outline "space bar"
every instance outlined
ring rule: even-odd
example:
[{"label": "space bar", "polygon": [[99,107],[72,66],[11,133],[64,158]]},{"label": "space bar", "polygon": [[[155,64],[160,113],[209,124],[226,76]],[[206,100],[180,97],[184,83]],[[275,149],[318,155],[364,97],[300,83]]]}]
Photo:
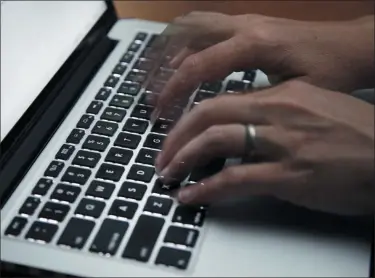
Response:
[{"label": "space bar", "polygon": [[152,253],[154,247],[164,224],[165,220],[158,217],[154,217],[146,215],[141,215],[139,218],[127,245],[122,256],[124,258],[129,258],[144,262],[148,261]]}]

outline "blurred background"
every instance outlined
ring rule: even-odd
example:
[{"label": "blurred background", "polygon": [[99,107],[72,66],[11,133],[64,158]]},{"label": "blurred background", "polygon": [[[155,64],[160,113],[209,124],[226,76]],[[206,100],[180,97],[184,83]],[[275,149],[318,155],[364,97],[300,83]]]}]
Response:
[{"label": "blurred background", "polygon": [[118,16],[122,18],[129,17],[133,17],[150,20],[168,22],[177,16],[196,10],[207,11],[215,11],[230,14],[240,14],[253,13],[279,17],[306,20],[341,20],[354,18],[365,15],[374,14],[374,0],[334,1],[320,1],[316,0],[304,1],[285,1],[281,0],[269,1],[264,0],[262,1],[203,1],[161,1],[155,0],[153,1],[114,1]]}]

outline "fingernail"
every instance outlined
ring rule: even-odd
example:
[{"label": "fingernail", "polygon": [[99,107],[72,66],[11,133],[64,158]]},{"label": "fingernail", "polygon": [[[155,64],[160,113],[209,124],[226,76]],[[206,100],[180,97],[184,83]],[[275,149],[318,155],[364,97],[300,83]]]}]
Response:
[{"label": "fingernail", "polygon": [[167,180],[169,176],[170,172],[169,174],[170,171],[168,165],[167,167],[161,170],[160,175],[162,178],[163,176],[163,180]]},{"label": "fingernail", "polygon": [[178,196],[179,201],[183,203],[187,203],[191,202],[194,198],[195,197],[194,192],[191,188],[184,188],[179,191]]}]

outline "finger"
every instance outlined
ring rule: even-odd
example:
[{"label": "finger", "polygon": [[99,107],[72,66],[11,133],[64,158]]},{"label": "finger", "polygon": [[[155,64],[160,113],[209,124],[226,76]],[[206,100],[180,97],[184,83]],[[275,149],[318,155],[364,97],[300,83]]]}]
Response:
[{"label": "finger", "polygon": [[187,47],[183,47],[173,58],[170,62],[170,66],[174,68],[178,68],[186,58],[196,52],[192,50]]},{"label": "finger", "polygon": [[194,11],[185,16],[176,18],[173,22],[173,24],[179,26],[188,30],[193,33],[197,33],[209,36],[213,34],[225,34],[229,36],[233,35],[235,31],[235,22],[234,17],[225,14],[213,12],[204,12]]},{"label": "finger", "polygon": [[245,144],[245,128],[243,125],[235,124],[231,124],[227,125],[217,125],[209,128],[190,141],[177,152],[171,161],[160,174],[163,178],[164,181],[168,182],[171,180],[181,180],[186,177],[187,174],[191,172],[194,167],[198,165],[204,165],[216,157],[239,157],[244,155],[246,147]]},{"label": "finger", "polygon": [[183,116],[171,132],[164,142],[162,151],[156,159],[156,167],[158,171],[161,171],[169,162],[178,151],[189,141],[208,128],[215,125],[220,125],[234,123],[245,124],[249,123],[262,125],[266,123],[264,115],[261,106],[254,96],[250,95],[228,95],[224,96],[220,96],[213,99],[203,101],[188,113]]},{"label": "finger", "polygon": [[226,76],[234,70],[244,64],[244,56],[246,53],[246,47],[238,38],[233,38],[214,45],[204,50],[191,55],[184,60],[181,65],[168,81],[162,91],[158,101],[157,108],[160,110],[167,106],[170,99],[176,97],[186,95],[194,91],[197,86],[202,82],[209,81],[222,78]]},{"label": "finger", "polygon": [[271,163],[251,164],[227,167],[219,173],[200,182],[183,188],[179,190],[178,195],[179,201],[185,204],[206,204],[232,197],[247,195],[276,195],[284,186],[291,175],[289,171],[285,170],[282,164],[277,162],[278,163]]},{"label": "finger", "polygon": [[275,161],[285,155],[285,149],[289,147],[288,139],[294,135],[289,136],[284,132],[272,126],[254,126],[255,130],[255,137],[249,142],[247,138],[247,125],[232,124],[226,125],[217,125],[209,128],[190,141],[177,152],[169,163],[160,174],[165,181],[182,180],[197,166],[206,165],[215,158],[239,158],[250,157],[251,154],[264,157]]}]

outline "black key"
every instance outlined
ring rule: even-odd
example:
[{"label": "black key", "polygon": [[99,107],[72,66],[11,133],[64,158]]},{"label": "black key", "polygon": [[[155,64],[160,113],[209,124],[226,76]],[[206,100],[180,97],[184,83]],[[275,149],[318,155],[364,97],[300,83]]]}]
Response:
[{"label": "black key", "polygon": [[141,44],[135,43],[137,42],[133,42],[129,45],[128,50],[128,51],[135,52],[137,52],[140,48]]},{"label": "black key", "polygon": [[108,213],[110,215],[111,215],[124,218],[131,219],[133,218],[135,214],[138,207],[138,204],[134,202],[132,202],[121,200],[115,200],[112,205]]},{"label": "black key", "polygon": [[7,228],[5,232],[5,235],[19,236],[26,225],[28,221],[25,218],[21,217],[14,217],[12,221]]},{"label": "black key", "polygon": [[110,142],[110,139],[105,137],[91,135],[89,136],[88,136],[86,140],[83,144],[82,148],[91,150],[103,152],[106,149]]},{"label": "black key", "polygon": [[128,174],[127,178],[133,180],[142,181],[148,183],[146,182],[150,182],[154,174],[154,168],[136,164],[134,164],[131,168]]},{"label": "black key", "polygon": [[96,100],[100,100],[105,101],[107,100],[111,93],[111,89],[107,88],[101,88],[99,92],[97,94],[95,98]]},{"label": "black key", "polygon": [[111,73],[121,75],[126,71],[127,67],[126,65],[120,63],[118,64],[117,64],[113,70],[113,72]]},{"label": "black key", "polygon": [[[138,94],[141,88],[139,84],[133,83],[129,83],[123,82],[120,86],[118,90],[117,89],[117,93],[121,94],[125,94],[135,96]],[[128,97],[129,99],[129,96]]]},{"label": "black key", "polygon": [[135,38],[135,40],[144,41],[145,41],[145,40],[147,37],[147,33],[141,32],[137,33],[137,34]]},{"label": "black key", "polygon": [[118,124],[111,122],[102,121],[98,121],[95,125],[92,130],[92,133],[107,136],[113,136],[113,135],[116,131],[118,128]]},{"label": "black key", "polygon": [[50,198],[53,199],[55,199],[61,201],[65,201],[70,203],[74,203],[81,191],[82,190],[78,187],[64,184],[58,184],[52,194]]},{"label": "black key", "polygon": [[98,197],[101,198],[105,199],[109,199],[113,192],[115,188],[115,184],[101,181],[93,180],[95,181],[92,181],[87,191],[86,192],[86,196]]},{"label": "black key", "polygon": [[133,151],[125,149],[113,147],[114,148],[111,148],[107,155],[105,159],[105,161],[126,165],[128,164],[133,154]]},{"label": "black key", "polygon": [[150,257],[163,226],[166,221],[162,218],[145,215],[141,215],[139,218],[122,256],[125,258],[129,258],[144,262],[148,261]]},{"label": "black key", "polygon": [[152,112],[153,108],[148,106],[136,105],[138,106],[135,106],[131,115],[132,117],[149,120]]},{"label": "black key", "polygon": [[141,136],[124,132],[121,132],[114,143],[115,146],[125,147],[124,148],[136,149],[141,139]]},{"label": "black key", "polygon": [[53,202],[47,202],[42,209],[38,217],[53,220],[55,220],[59,222],[62,222],[65,218],[70,209],[71,208],[67,205]]},{"label": "black key", "polygon": [[245,90],[246,88],[246,83],[245,83],[241,81],[233,80],[229,80],[226,87],[226,91],[233,92],[240,92]]},{"label": "black key", "polygon": [[61,245],[68,246],[75,249],[82,249],[90,235],[95,225],[95,222],[88,220],[77,218],[71,218],[68,223],[64,231],[56,244]]},{"label": "black key", "polygon": [[82,185],[86,183],[91,174],[91,170],[75,167],[70,166],[66,171],[61,180],[67,182],[74,183]]},{"label": "black key", "polygon": [[168,230],[164,239],[164,242],[172,243],[176,244],[183,245],[190,247],[194,247],[197,241],[197,239],[199,235],[199,231],[198,231],[194,229],[184,228],[185,227],[170,226]]},{"label": "black key", "polygon": [[138,70],[147,71],[145,72],[150,71],[152,70],[154,65],[154,61],[152,60],[147,59],[143,58],[144,59],[138,59],[135,63],[133,67],[134,69]]},{"label": "black key", "polygon": [[124,54],[120,61],[120,62],[130,64],[128,63],[132,63],[131,62],[134,57],[134,54],[129,52],[128,52]]},{"label": "black key", "polygon": [[153,127],[152,128],[151,132],[159,133],[164,134],[168,134],[168,132],[172,129],[173,125],[173,123],[174,122],[165,120],[159,119],[155,122],[155,123]]},{"label": "black key", "polygon": [[94,116],[92,115],[88,115],[86,114],[82,116],[80,120],[77,124],[77,128],[81,128],[86,129],[90,128],[91,125],[94,119]]},{"label": "black key", "polygon": [[220,81],[217,81],[213,82],[205,82],[201,85],[200,89],[205,91],[217,93],[221,91],[222,86],[222,82]]},{"label": "black key", "polygon": [[146,72],[138,71],[133,71],[132,69],[132,71],[128,73],[125,79],[125,81],[131,82],[134,83],[139,83],[137,84],[122,83],[124,84],[128,84],[126,85],[128,86],[123,89],[119,88],[118,93],[129,94],[129,90],[131,95],[137,95],[140,89],[140,84],[144,83],[145,82],[147,78],[147,74]]},{"label": "black key", "polygon": [[143,93],[138,101],[138,105],[139,104],[150,106],[153,106],[152,102],[151,104],[150,102],[150,98],[153,98],[152,93],[146,93],[148,92],[144,93]]},{"label": "black key", "polygon": [[194,102],[198,103],[202,101],[207,99],[214,98],[216,95],[212,93],[200,91],[198,91],[195,97]]},{"label": "black key", "polygon": [[155,34],[151,35],[151,36],[148,42],[147,41],[147,46],[151,46],[153,47],[155,43],[160,36],[158,34]]},{"label": "black key", "polygon": [[123,108],[127,109],[128,108],[132,105],[133,101],[133,97],[129,96],[117,95],[115,95],[110,102],[109,105],[112,106]]},{"label": "black key", "polygon": [[256,71],[255,70],[251,70],[249,71],[245,71],[244,73],[243,80],[249,81],[252,82],[255,80],[256,75]]},{"label": "black key", "polygon": [[215,159],[206,165],[194,168],[189,178],[189,181],[196,182],[197,182],[207,177],[209,177],[217,173],[223,168],[225,161],[225,159]]},{"label": "black key", "polygon": [[114,181],[119,181],[124,171],[124,167],[119,166],[105,163],[103,163],[100,167],[96,175],[96,178]]},{"label": "black key", "polygon": [[71,145],[65,144],[60,148],[60,149],[56,155],[55,158],[57,159],[64,160],[68,160],[74,151],[75,149],[75,147]]},{"label": "black key", "polygon": [[135,162],[144,164],[153,165],[155,165],[154,164],[156,157],[159,152],[159,151],[149,149],[145,149],[143,148],[140,150]]},{"label": "black key", "polygon": [[25,237],[27,239],[31,239],[41,241],[48,243],[50,242],[57,231],[58,230],[58,226],[54,224],[37,221],[32,224],[32,225],[27,233]]},{"label": "black key", "polygon": [[99,153],[81,150],[79,150],[72,162],[75,165],[84,166],[92,168],[94,168],[97,164],[101,157],[101,156]]},{"label": "black key", "polygon": [[101,119],[118,122],[122,122],[126,114],[126,110],[114,108],[112,107],[107,107],[104,111],[101,117]]},{"label": "black key", "polygon": [[119,192],[118,191],[118,196],[127,198],[132,199],[138,200],[142,200],[143,197],[147,189],[147,186],[142,184],[127,181],[125,182],[124,182]]},{"label": "black key", "polygon": [[146,211],[163,215],[168,215],[169,212],[173,203],[172,199],[167,198],[163,198],[152,196],[151,195],[148,199],[146,204],[144,208],[144,211]]},{"label": "black key", "polygon": [[64,167],[65,164],[63,162],[59,161],[52,161],[48,167],[43,176],[52,177],[56,178],[60,173]]},{"label": "black key", "polygon": [[75,144],[79,144],[81,140],[84,136],[85,135],[85,131],[81,129],[73,129],[73,130],[70,134],[67,139],[67,143]]},{"label": "black key", "polygon": [[129,226],[127,222],[110,219],[105,219],[91,246],[89,250],[92,252],[105,254],[114,255],[117,251],[120,244]]},{"label": "black key", "polygon": [[205,216],[205,211],[202,209],[194,207],[188,206],[178,206],[175,211],[172,221],[172,222],[186,224],[197,226],[202,226]]},{"label": "black key", "polygon": [[106,87],[114,88],[118,82],[119,81],[119,77],[118,77],[111,75],[110,75],[105,82],[104,85]]},{"label": "black key", "polygon": [[144,146],[150,148],[157,149],[161,150],[162,148],[163,140],[164,140],[166,136],[157,134],[150,133],[147,137],[145,141]]},{"label": "black key", "polygon": [[53,180],[44,178],[41,178],[35,186],[32,192],[33,195],[38,195],[43,196],[47,194],[53,183]]},{"label": "black key", "polygon": [[21,207],[19,211],[20,214],[32,215],[35,211],[41,202],[41,200],[37,197],[28,197],[25,201]]},{"label": "black key", "polygon": [[93,114],[98,114],[103,106],[103,102],[97,101],[92,101],[88,108],[87,107],[86,113]]},{"label": "black key", "polygon": [[132,132],[142,134],[146,131],[148,126],[148,122],[143,120],[133,119],[131,118],[127,120],[123,128],[124,131]]},{"label": "black key", "polygon": [[101,201],[85,198],[83,198],[79,204],[75,212],[75,214],[79,214],[85,216],[89,216],[94,218],[98,218],[101,214],[105,207],[105,203]]},{"label": "black key", "polygon": [[191,252],[186,250],[177,249],[168,247],[162,247],[159,252],[155,262],[155,264],[160,265],[158,264],[162,265],[174,267],[183,270],[185,270],[188,266],[191,256]]},{"label": "black key", "polygon": [[180,182],[176,182],[169,184],[165,184],[159,179],[157,179],[154,185],[152,192],[157,194],[169,196],[172,192],[175,189],[180,188]]}]

